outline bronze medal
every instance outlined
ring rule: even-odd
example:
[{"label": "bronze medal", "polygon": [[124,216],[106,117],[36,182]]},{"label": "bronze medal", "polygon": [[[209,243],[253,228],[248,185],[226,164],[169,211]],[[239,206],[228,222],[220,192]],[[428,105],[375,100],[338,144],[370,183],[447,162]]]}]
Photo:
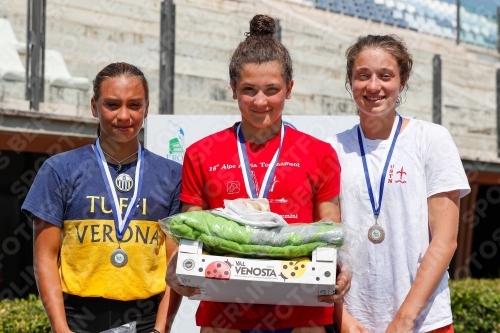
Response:
[{"label": "bronze medal", "polygon": [[368,233],[368,237],[372,243],[380,243],[384,240],[385,236],[385,232],[383,228],[380,225],[376,224],[369,229]]}]

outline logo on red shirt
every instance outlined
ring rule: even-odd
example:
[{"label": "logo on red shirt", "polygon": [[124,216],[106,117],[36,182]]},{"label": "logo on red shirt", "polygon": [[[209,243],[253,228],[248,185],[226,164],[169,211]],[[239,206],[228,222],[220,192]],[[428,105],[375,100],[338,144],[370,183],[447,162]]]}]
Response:
[{"label": "logo on red shirt", "polygon": [[240,183],[237,181],[231,181],[227,183],[227,193],[230,194],[236,194],[240,193]]}]

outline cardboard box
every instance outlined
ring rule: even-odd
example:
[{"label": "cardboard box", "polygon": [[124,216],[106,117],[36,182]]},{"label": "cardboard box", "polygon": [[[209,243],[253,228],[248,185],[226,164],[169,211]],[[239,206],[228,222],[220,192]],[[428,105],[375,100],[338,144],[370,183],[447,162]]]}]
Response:
[{"label": "cardboard box", "polygon": [[240,258],[232,256],[218,256],[203,254],[203,242],[180,239],[177,267],[177,276],[182,285],[200,288],[201,294],[190,298],[192,299],[225,302],[256,304],[296,305],[311,306],[332,306],[333,304],[318,302],[317,297],[321,295],[332,295],[335,289],[336,271],[336,260],[337,250],[333,248],[318,248],[312,254],[312,259],[304,258],[297,260],[275,260]]}]

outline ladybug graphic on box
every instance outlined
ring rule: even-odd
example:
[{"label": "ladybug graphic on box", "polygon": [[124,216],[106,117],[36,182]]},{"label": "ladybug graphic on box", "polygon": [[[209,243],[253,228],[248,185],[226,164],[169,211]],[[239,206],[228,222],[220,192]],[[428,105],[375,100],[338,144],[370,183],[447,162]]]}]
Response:
[{"label": "ladybug graphic on box", "polygon": [[229,280],[231,275],[231,265],[228,260],[224,262],[220,261],[214,261],[207,266],[205,270],[205,278],[220,280]]},{"label": "ladybug graphic on box", "polygon": [[296,258],[288,260],[282,261],[280,267],[281,265],[281,272],[280,276],[285,280],[290,279],[296,279],[300,277],[305,273],[307,268],[307,264],[311,259],[303,257],[301,258]]}]

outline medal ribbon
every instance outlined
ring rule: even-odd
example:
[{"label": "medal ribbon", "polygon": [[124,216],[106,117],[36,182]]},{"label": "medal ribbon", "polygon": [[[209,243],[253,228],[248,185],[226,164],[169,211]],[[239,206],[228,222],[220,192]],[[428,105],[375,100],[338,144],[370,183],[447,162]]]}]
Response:
[{"label": "medal ribbon", "polygon": [[120,242],[132,218],[136,208],[138,199],[138,195],[141,191],[143,174],[144,165],[143,161],[144,157],[144,151],[138,142],[138,159],[136,167],[134,182],[137,182],[135,187],[133,196],[131,199],[124,216],[118,211],[119,203],[117,194],[110,173],[106,160],[99,143],[99,138],[95,143],[95,147],[94,151],[98,161],[100,161],[99,165],[102,177],[106,186],[108,197],[112,198],[111,203],[112,211],[114,218],[115,230],[118,241]]},{"label": "medal ribbon", "polygon": [[382,173],[380,187],[378,204],[377,208],[375,202],[368,169],[365,153],[363,137],[364,137],[361,132],[361,125],[358,126],[358,141],[360,148],[367,187],[373,212],[377,218],[380,213],[380,208],[381,208],[386,174],[392,155],[402,124],[402,118],[398,113],[397,115],[399,118],[397,126],[394,132],[394,125],[391,133],[392,141],[387,157],[384,168]]},{"label": "medal ribbon", "polygon": [[235,129],[237,140],[237,145],[241,168],[246,189],[249,198],[267,198],[278,161],[286,129],[282,121],[279,147],[274,155],[268,167],[262,185],[258,195],[251,177],[251,172],[250,165],[243,135],[241,131],[241,122]]}]

